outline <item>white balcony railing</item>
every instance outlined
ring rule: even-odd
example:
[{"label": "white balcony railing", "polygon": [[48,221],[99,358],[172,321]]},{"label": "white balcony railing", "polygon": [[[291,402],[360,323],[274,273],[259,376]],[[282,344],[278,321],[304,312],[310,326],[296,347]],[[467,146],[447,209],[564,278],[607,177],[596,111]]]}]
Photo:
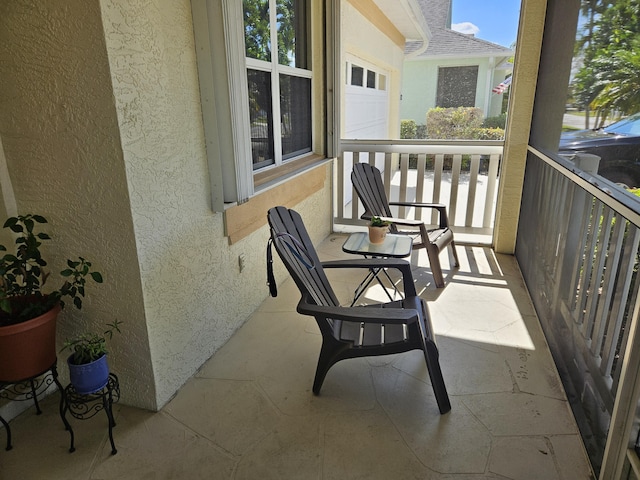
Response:
[{"label": "white balcony railing", "polygon": [[[491,243],[500,164],[503,150],[503,141],[446,141],[410,140],[342,140],[335,182],[336,186],[334,220],[336,231],[351,225],[363,225],[360,216],[364,211],[353,189],[350,178],[354,161],[367,162],[381,169],[389,201],[408,201],[444,203],[448,208],[448,217],[459,242],[480,243]],[[420,219],[421,211],[399,206],[393,213],[401,217]],[[435,216],[430,222],[436,222]]]},{"label": "white balcony railing", "polygon": [[516,249],[516,257],[555,360],[593,467],[600,479],[640,478],[640,463],[633,447],[638,447],[640,423],[637,413],[640,409],[640,277],[640,200],[603,178],[587,173],[565,159],[529,147]]}]

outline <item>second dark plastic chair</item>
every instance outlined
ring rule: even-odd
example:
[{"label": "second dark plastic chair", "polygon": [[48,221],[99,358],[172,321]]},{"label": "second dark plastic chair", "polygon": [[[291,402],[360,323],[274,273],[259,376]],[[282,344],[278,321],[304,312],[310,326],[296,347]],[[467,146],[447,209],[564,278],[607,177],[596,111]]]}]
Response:
[{"label": "second dark plastic chair", "polygon": [[[405,202],[389,202],[385,191],[381,173],[376,167],[365,163],[356,163],[351,174],[351,179],[357,194],[365,209],[364,213],[361,218],[368,220],[375,216],[391,221],[390,232],[410,235],[414,237],[413,249],[425,248],[428,256],[435,283],[438,288],[445,287],[439,256],[441,251],[449,246],[454,260],[453,265],[458,268],[459,262],[455,246],[453,233],[449,227],[445,205],[433,203]],[[402,206],[418,208],[428,208],[437,210],[439,214],[439,222],[436,228],[428,228],[423,220],[403,219],[393,217],[390,206]]]}]

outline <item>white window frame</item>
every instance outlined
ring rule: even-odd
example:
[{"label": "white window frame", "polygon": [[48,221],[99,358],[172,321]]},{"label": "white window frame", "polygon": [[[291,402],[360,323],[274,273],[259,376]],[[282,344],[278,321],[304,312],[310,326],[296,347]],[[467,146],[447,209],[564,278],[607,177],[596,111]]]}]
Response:
[{"label": "white window frame", "polygon": [[[311,80],[311,92],[314,91],[313,73],[310,68],[311,60],[311,52],[307,52],[307,69],[278,64],[277,17],[277,0],[267,0],[269,4],[270,44],[270,50],[271,62],[245,57],[246,70],[257,70],[270,72],[272,93],[271,106],[274,120],[273,124],[274,156],[274,163],[254,170],[255,173],[278,167],[287,162],[294,161],[307,153],[283,161],[282,148],[282,134],[280,118],[281,118],[280,99],[280,74],[309,79]],[[311,32],[307,31],[306,45],[311,45]],[[311,105],[310,117],[313,118],[313,105]],[[244,33],[244,23],[241,29]],[[313,145],[313,138],[310,147]],[[309,5],[307,11],[311,9]],[[246,73],[244,79],[246,83]]]},{"label": "white window frame", "polygon": [[[191,0],[205,137],[211,184],[212,205],[213,211],[224,211],[228,206],[246,202],[255,194],[254,176],[314,154],[318,128],[312,128],[312,152],[282,161],[282,147],[274,147],[275,164],[253,171],[247,75],[247,68],[265,70],[270,62],[263,62],[245,57],[244,35],[244,16],[242,0]],[[311,79],[311,105],[312,125],[318,120],[315,110],[315,77],[312,71],[279,64],[276,72],[272,74],[272,103],[278,102],[274,113],[279,112],[279,73]],[[339,17],[335,12],[339,11],[339,0],[326,0],[325,13],[331,19],[327,26],[326,55],[336,59],[339,46],[338,33]],[[338,138],[334,135],[333,127],[338,124],[338,100],[330,87],[326,100],[326,120],[328,124],[325,154],[336,151]],[[332,65],[325,65],[327,83],[335,87],[336,73]],[[273,121],[277,126],[277,137],[281,143],[280,121]],[[277,63],[277,52],[272,44],[272,57]],[[307,34],[308,43],[312,41],[312,32],[310,28]],[[311,68],[312,55],[310,50],[307,67]],[[307,15],[313,15],[311,7]]]}]

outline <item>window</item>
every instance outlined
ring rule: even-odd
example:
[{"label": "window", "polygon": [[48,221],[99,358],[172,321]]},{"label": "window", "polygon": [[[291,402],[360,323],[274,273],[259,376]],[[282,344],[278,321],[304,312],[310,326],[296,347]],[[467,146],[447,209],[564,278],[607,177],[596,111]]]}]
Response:
[{"label": "window", "polygon": [[380,74],[378,76],[378,89],[381,90],[386,90],[386,75]]},{"label": "window", "polygon": [[348,85],[383,91],[387,88],[386,84],[387,80],[387,76],[374,70],[375,67],[366,68],[350,62],[346,62],[346,74],[347,72],[346,84]]},{"label": "window", "polygon": [[[321,0],[191,0],[203,120],[212,196],[212,208],[221,212],[231,204],[248,202],[258,189],[267,188],[323,160],[326,148],[335,151],[334,138],[322,140],[327,131],[327,98],[332,98],[326,83],[333,84],[333,61],[326,61],[327,56],[334,58],[333,51],[327,51],[322,35],[327,22],[337,29],[337,20]],[[312,54],[311,38],[315,39]]]},{"label": "window", "polygon": [[279,164],[312,151],[311,75],[308,46],[309,33],[306,0],[243,0],[245,49],[249,103],[250,129],[253,171]]},{"label": "window", "polygon": [[376,73],[368,69],[367,74],[367,88],[376,88]]},{"label": "window", "polygon": [[351,72],[351,85],[358,86],[363,86],[364,69],[361,67],[354,65],[352,65]]},{"label": "window", "polygon": [[438,70],[438,78],[436,106],[445,108],[454,107],[475,107],[478,70],[478,66],[461,66],[459,67],[440,67]]}]

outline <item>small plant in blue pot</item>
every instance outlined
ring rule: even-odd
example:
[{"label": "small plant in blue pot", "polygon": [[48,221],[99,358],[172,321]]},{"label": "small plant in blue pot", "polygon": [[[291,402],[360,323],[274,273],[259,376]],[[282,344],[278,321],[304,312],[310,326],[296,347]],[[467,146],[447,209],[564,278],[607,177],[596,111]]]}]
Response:
[{"label": "small plant in blue pot", "polygon": [[120,321],[116,320],[107,324],[107,329],[102,334],[92,333],[85,333],[64,342],[63,350],[69,349],[73,352],[67,359],[70,375],[70,381],[78,394],[89,394],[97,392],[106,386],[109,378],[109,370],[107,362],[107,354],[106,341],[112,339],[114,332],[120,332]]}]

